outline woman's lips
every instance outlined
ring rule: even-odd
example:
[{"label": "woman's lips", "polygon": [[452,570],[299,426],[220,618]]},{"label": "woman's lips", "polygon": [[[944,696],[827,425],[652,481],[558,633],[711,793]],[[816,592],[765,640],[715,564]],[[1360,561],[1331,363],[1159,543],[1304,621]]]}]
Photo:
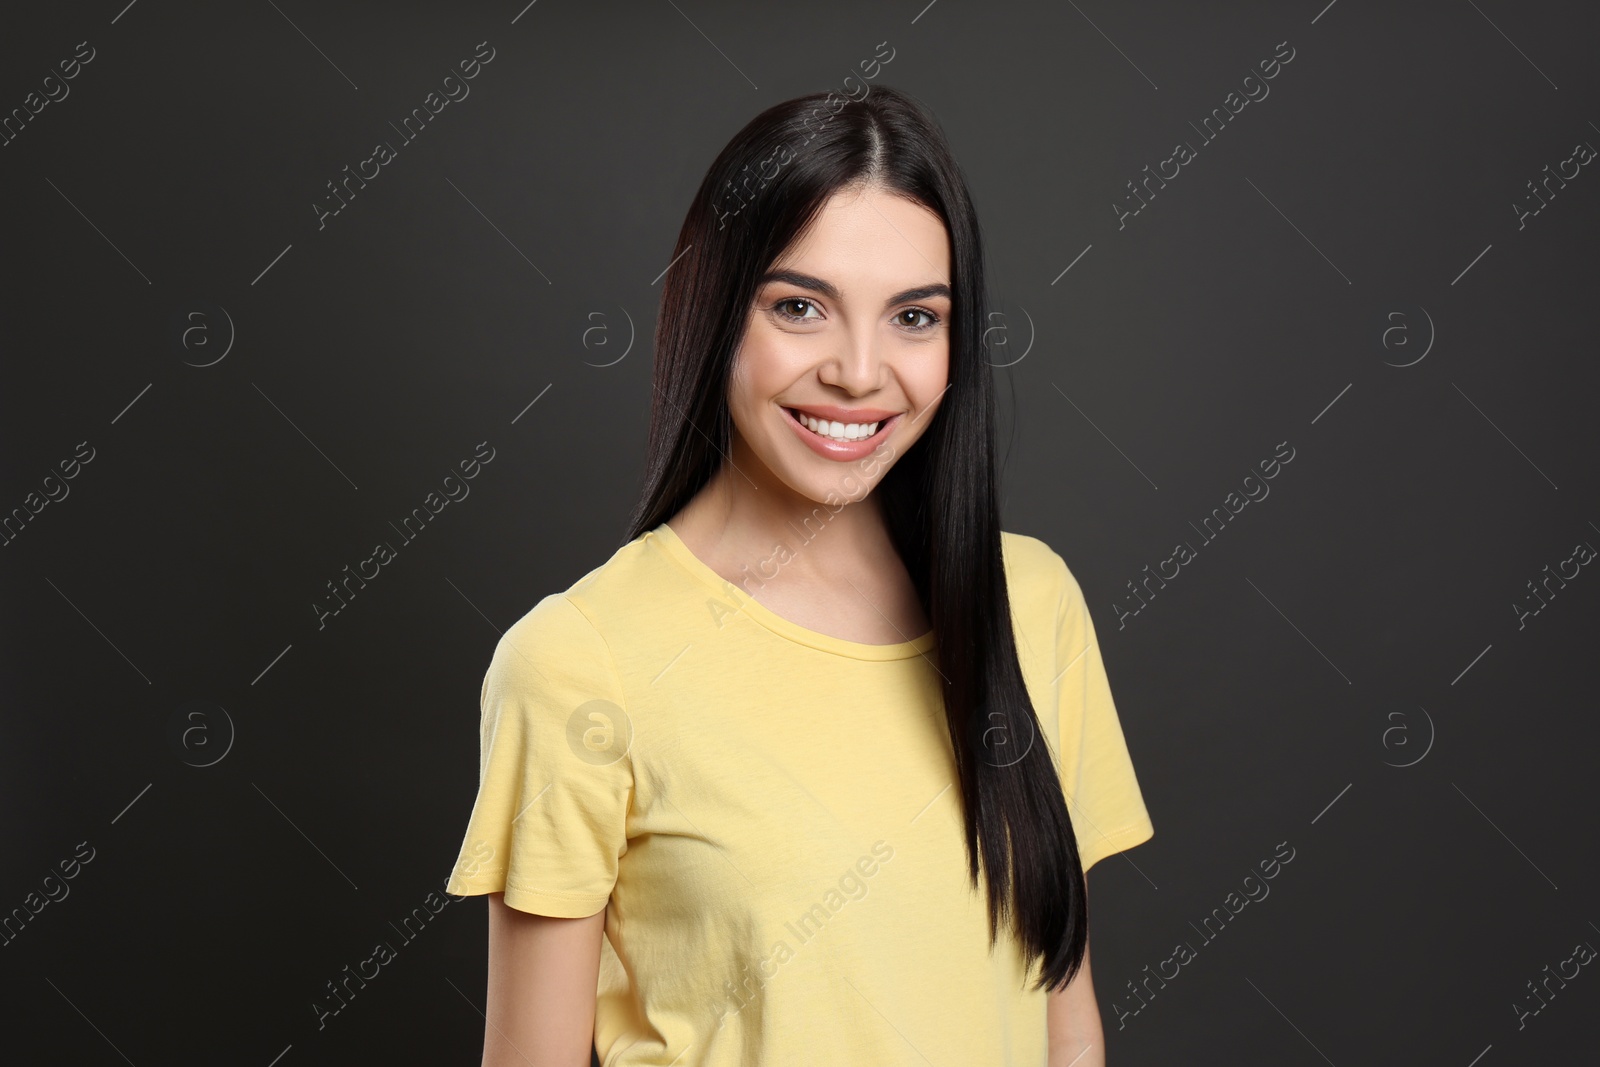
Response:
[{"label": "woman's lips", "polygon": [[851,441],[839,441],[824,437],[812,431],[797,419],[792,409],[783,405],[782,410],[786,421],[800,437],[803,442],[815,452],[825,458],[837,461],[851,461],[867,456],[886,440],[887,436],[903,417],[903,413],[898,413],[881,420],[877,432],[871,436]]}]

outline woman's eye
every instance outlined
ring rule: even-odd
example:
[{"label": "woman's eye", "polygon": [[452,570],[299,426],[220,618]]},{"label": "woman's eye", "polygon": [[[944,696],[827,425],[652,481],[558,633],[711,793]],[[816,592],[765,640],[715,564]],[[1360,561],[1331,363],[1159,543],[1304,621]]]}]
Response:
[{"label": "woman's eye", "polygon": [[[810,317],[805,314],[805,309],[815,309],[814,303],[804,298],[787,298],[778,301],[773,308],[780,316],[791,321],[801,321]],[[797,315],[788,310],[797,307],[802,309]]]},{"label": "woman's eye", "polygon": [[[821,318],[820,313],[810,314],[817,311],[817,305],[807,298],[784,298],[773,304],[771,310],[783,319],[792,322],[814,321]],[[907,308],[895,314],[893,321],[911,332],[925,332],[938,326],[941,321],[938,315],[924,308]]]}]

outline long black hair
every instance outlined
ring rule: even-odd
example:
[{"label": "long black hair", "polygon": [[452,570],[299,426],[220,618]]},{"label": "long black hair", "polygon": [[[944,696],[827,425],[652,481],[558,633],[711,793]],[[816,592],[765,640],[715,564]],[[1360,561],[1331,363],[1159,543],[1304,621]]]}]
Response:
[{"label": "long black hair", "polygon": [[834,192],[863,182],[916,202],[942,218],[951,239],[953,270],[949,388],[923,436],[886,472],[877,489],[890,533],[932,626],[963,804],[970,879],[976,888],[980,865],[987,879],[990,940],[1008,918],[1029,967],[1044,960],[1036,987],[1062,988],[1077,973],[1086,950],[1087,906],[1083,872],[1058,773],[1050,758],[1020,670],[1003,565],[995,464],[993,385],[983,346],[986,296],[982,244],[974,205],[942,131],[930,113],[904,93],[879,84],[857,99],[814,93],[769,107],[737,133],[712,163],[687,213],[665,279],[655,336],[654,388],[645,477],[626,539],[631,541],[674,516],[714,476],[731,445],[729,380],[760,277],[805,229]]}]

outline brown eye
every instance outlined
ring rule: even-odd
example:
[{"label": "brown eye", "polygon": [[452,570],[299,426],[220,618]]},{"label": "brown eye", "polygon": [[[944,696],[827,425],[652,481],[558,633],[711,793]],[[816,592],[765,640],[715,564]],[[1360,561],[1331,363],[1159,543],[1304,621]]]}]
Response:
[{"label": "brown eye", "polygon": [[[807,298],[785,298],[776,302],[770,309],[784,319],[794,322],[801,322],[813,317],[805,314],[805,309],[815,309],[816,305]],[[802,309],[798,315],[786,309],[797,307]]]},{"label": "brown eye", "polygon": [[[936,314],[926,309],[920,308],[907,308],[896,314],[896,322],[914,332],[923,332],[932,329],[938,325],[940,320]],[[925,316],[928,321],[919,325],[915,321],[909,322],[905,321],[906,316]]]}]

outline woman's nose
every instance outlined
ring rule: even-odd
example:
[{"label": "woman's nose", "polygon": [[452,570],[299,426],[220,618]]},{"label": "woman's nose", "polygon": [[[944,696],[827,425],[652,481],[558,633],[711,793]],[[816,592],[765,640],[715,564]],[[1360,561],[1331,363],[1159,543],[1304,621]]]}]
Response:
[{"label": "woman's nose", "polygon": [[831,356],[819,369],[819,378],[826,384],[835,385],[855,395],[868,394],[880,386],[884,370],[876,336],[851,334],[840,339]]}]

